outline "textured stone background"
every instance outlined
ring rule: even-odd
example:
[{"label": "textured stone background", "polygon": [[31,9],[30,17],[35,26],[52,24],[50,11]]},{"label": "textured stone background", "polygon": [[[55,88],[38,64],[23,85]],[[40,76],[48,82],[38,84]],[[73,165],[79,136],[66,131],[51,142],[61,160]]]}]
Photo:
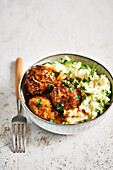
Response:
[{"label": "textured stone background", "polygon": [[27,149],[25,154],[15,154],[11,152],[12,143],[11,139],[11,118],[17,113],[15,96],[14,73],[14,63],[17,57],[22,57],[24,61],[24,71],[30,65],[40,58],[54,54],[67,52],[85,55],[90,57],[101,63],[113,74],[113,0],[92,0],[35,0],[0,0],[0,170],[53,170],[102,170],[106,169],[108,170],[113,169],[113,106],[109,111],[107,118],[102,122],[92,129],[82,133],[77,136],[63,136],[50,133],[38,127],[28,118],[28,128]]}]

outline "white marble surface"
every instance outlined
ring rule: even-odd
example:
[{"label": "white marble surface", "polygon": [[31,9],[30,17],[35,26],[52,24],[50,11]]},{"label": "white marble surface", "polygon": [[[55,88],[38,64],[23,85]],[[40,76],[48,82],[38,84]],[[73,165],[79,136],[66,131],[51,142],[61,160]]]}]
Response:
[{"label": "white marble surface", "polygon": [[63,136],[50,133],[38,127],[28,118],[27,149],[25,154],[15,154],[11,152],[11,147],[12,143],[11,139],[11,118],[17,113],[16,108],[14,77],[14,63],[17,57],[22,57],[24,61],[24,71],[30,65],[40,58],[53,54],[67,52],[80,54],[91,57],[104,65],[113,75],[113,0],[50,0],[0,0],[0,123],[0,170],[66,170],[102,170],[106,169],[108,170],[113,169],[113,106],[110,111],[107,118],[102,122],[92,129],[77,136]]}]

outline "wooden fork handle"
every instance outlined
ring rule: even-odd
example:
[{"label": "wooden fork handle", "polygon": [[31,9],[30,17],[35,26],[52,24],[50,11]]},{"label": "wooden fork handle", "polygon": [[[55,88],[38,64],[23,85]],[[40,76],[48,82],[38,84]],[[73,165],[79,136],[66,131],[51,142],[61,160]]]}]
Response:
[{"label": "wooden fork handle", "polygon": [[15,89],[16,95],[16,99],[19,99],[19,90],[18,92],[20,80],[22,76],[23,72],[23,59],[21,58],[17,58],[15,66]]}]

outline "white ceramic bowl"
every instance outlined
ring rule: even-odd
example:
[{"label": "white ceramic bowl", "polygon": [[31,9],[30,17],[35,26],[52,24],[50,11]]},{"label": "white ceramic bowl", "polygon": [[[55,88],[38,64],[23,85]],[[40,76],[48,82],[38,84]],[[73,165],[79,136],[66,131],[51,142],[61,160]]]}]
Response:
[{"label": "white ceramic bowl", "polygon": [[43,119],[42,119],[29,110],[29,109],[26,104],[25,101],[23,93],[23,87],[26,77],[27,72],[29,69],[29,68],[27,69],[22,78],[20,83],[19,90],[20,102],[21,100],[22,105],[24,108],[25,112],[27,112],[27,113],[33,122],[42,128],[48,131],[59,134],[65,134],[67,135],[80,133],[80,132],[88,129],[94,126],[100,122],[105,118],[109,111],[110,106],[112,105],[113,99],[113,79],[111,75],[107,69],[99,63],[89,58],[83,56],[72,54],[56,54],[58,55],[53,55],[42,59],[36,62],[34,65],[46,63],[44,62],[51,62],[58,61],[66,55],[72,59],[72,61],[79,62],[79,61],[83,63],[84,64],[88,64],[91,68],[95,62],[98,66],[97,71],[98,74],[102,74],[106,75],[111,83],[111,89],[112,93],[110,97],[111,97],[111,104],[106,110],[103,114],[92,120],[85,122],[77,124],[68,125],[62,124],[58,124],[47,121]]}]

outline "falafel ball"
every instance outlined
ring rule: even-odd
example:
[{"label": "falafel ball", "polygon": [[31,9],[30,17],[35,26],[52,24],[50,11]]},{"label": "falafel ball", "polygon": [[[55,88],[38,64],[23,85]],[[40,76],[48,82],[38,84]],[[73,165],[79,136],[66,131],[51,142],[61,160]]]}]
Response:
[{"label": "falafel ball", "polygon": [[65,81],[63,82],[59,81],[56,85],[57,86],[54,86],[53,90],[50,94],[52,101],[53,105],[55,106],[57,110],[64,110],[73,109],[79,105],[81,98],[79,91],[77,90],[75,86],[70,83],[69,81]]},{"label": "falafel ball", "polygon": [[44,119],[48,120],[54,118],[57,114],[57,110],[56,112],[52,110],[52,106],[50,100],[48,98],[41,96],[36,96],[32,98],[31,98],[28,103],[28,105],[31,111],[33,112],[38,116]]},{"label": "falafel ball", "polygon": [[55,73],[53,73],[50,69],[43,65],[35,65],[37,66],[33,66],[28,70],[27,77],[25,83],[25,85],[30,93],[33,95],[39,94],[43,94],[46,90],[49,90],[49,85],[52,85],[50,84],[54,85],[56,80]]}]

